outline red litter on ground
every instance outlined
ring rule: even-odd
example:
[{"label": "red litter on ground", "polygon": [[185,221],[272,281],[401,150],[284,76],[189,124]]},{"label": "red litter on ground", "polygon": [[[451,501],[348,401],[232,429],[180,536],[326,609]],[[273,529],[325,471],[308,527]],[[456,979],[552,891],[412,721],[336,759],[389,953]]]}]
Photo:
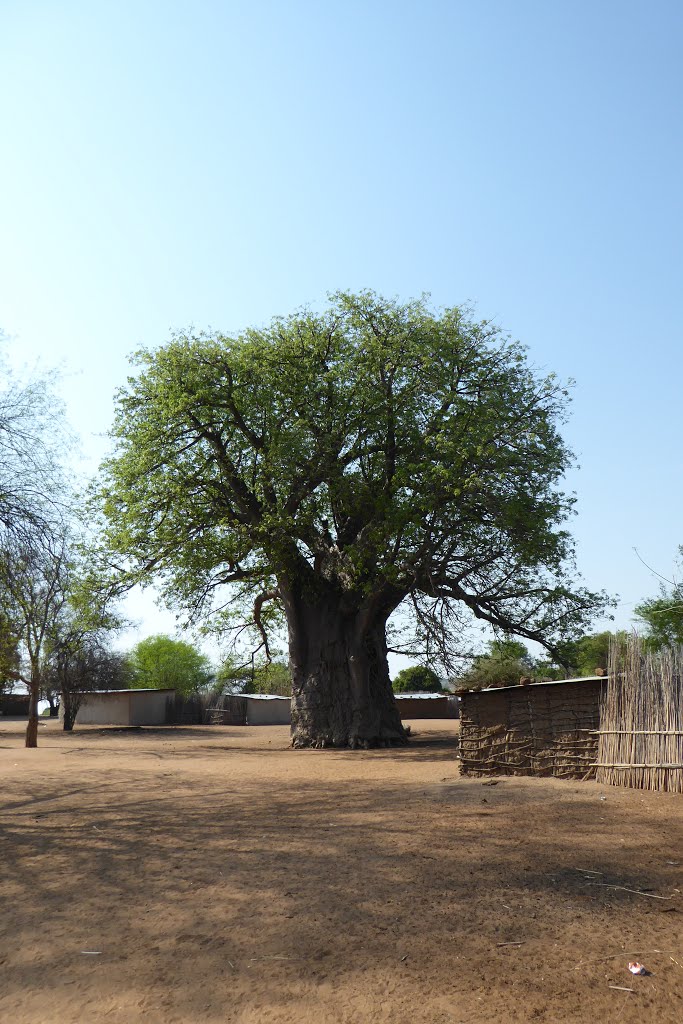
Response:
[{"label": "red litter on ground", "polygon": [[646,974],[646,970],[644,966],[638,962],[632,961],[628,963],[628,968],[631,973],[635,975],[642,975]]}]

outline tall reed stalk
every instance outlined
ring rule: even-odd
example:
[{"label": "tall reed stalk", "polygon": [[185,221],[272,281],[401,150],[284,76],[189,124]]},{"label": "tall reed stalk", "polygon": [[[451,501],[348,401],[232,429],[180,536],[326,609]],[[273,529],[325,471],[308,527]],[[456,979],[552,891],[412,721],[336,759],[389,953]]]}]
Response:
[{"label": "tall reed stalk", "polygon": [[624,642],[612,641],[609,659],[609,684],[603,693],[601,707],[596,781],[604,783],[643,789],[683,792],[683,647],[673,647],[657,653],[646,651],[640,638],[634,633]]}]

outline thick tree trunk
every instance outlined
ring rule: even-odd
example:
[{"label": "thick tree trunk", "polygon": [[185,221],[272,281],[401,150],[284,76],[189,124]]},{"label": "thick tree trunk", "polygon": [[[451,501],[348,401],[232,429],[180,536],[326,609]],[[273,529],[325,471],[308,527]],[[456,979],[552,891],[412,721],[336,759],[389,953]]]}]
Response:
[{"label": "thick tree trunk", "polygon": [[26,748],[33,748],[37,747],[38,726],[38,703],[40,686],[32,684],[29,688],[29,710],[25,741]]},{"label": "thick tree trunk", "polygon": [[362,608],[344,612],[334,592],[313,601],[294,595],[288,588],[281,586],[287,615],[292,683],[292,744],[296,747],[373,747],[407,743],[407,733],[402,724],[391,686],[387,658],[385,626],[386,616]]},{"label": "thick tree trunk", "polygon": [[65,689],[61,694],[62,704],[62,713],[63,727],[64,731],[73,731],[76,718],[81,702],[81,695],[71,693]]}]

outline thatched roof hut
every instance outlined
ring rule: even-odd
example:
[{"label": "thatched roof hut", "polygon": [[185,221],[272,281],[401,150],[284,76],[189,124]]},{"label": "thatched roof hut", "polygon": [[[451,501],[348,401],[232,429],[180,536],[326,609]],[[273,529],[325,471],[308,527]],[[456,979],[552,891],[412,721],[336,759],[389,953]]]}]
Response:
[{"label": "thatched roof hut", "polygon": [[459,692],[461,699],[460,730],[461,770],[464,775],[533,775],[583,779],[594,777],[598,750],[598,731],[600,727],[600,697],[608,681],[604,675],[566,680]]}]

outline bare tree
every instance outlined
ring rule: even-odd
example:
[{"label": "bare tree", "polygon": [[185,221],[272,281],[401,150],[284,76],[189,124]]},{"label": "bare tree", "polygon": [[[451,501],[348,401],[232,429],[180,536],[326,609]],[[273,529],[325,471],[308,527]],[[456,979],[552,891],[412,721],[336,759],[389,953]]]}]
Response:
[{"label": "bare tree", "polygon": [[47,534],[64,518],[66,507],[66,482],[62,464],[63,455],[73,442],[66,428],[62,404],[55,392],[56,375],[48,373],[35,373],[25,379],[17,378],[0,359],[0,541],[2,545],[34,542],[36,533]]},{"label": "bare tree", "polygon": [[38,702],[42,693],[58,691],[64,704],[66,729],[72,728],[84,690],[120,685],[125,677],[124,659],[108,650],[108,638],[125,623],[112,609],[109,595],[103,588],[98,590],[95,579],[82,564],[74,534],[65,527],[48,535],[36,533],[30,542],[26,536],[22,542],[0,550],[0,595],[5,605],[0,611],[12,625],[18,642],[19,668],[10,674],[25,683],[29,692],[29,716],[25,746],[37,746]]},{"label": "bare tree", "polygon": [[127,688],[132,672],[125,655],[111,651],[108,645],[109,632],[118,625],[107,613],[101,613],[99,623],[85,621],[70,609],[64,621],[57,624],[56,634],[51,641],[44,677],[44,686],[53,693],[58,693],[61,700],[64,731],[72,731],[85,693],[92,690]]},{"label": "bare tree", "polygon": [[71,540],[65,524],[71,516],[63,457],[71,440],[66,429],[62,404],[55,394],[55,373],[37,373],[18,378],[0,358],[0,663],[3,679],[24,682],[29,692],[29,719],[26,737],[26,746],[35,746],[37,742],[37,719],[46,641],[66,603]]},{"label": "bare tree", "polygon": [[68,535],[65,530],[51,534],[40,530],[31,535],[27,532],[12,544],[6,544],[0,552],[0,578],[2,589],[0,595],[4,604],[4,613],[16,631],[22,656],[19,668],[14,677],[25,683],[29,693],[29,715],[26,734],[26,747],[37,747],[38,717],[38,704],[42,688],[45,654],[50,635],[55,631],[57,622],[67,603],[70,567]]}]

